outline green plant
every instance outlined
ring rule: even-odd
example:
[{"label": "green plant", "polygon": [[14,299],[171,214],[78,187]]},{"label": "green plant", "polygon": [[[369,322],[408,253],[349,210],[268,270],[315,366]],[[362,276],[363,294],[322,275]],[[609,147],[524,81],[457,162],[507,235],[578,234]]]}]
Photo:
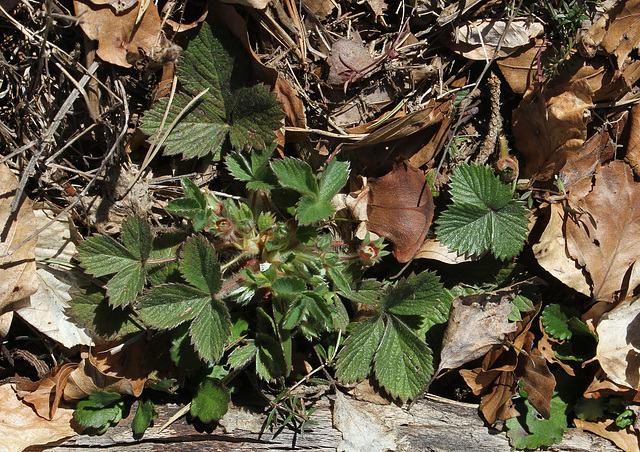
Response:
[{"label": "green plant", "polygon": [[[280,105],[264,86],[257,84],[247,86],[246,81],[249,73],[247,57],[241,43],[223,26],[210,27],[205,20],[196,37],[190,41],[178,65],[177,73],[182,86],[169,107],[167,118],[163,121],[169,100],[165,98],[156,103],[145,115],[142,121],[141,130],[150,135],[165,133],[167,129],[161,130],[162,123],[169,126],[168,134],[164,142],[166,155],[182,154],[186,158],[201,157],[211,153],[218,160],[226,143],[235,149],[242,149],[246,146],[262,150],[274,137],[273,131],[279,128],[283,114],[280,110]],[[195,105],[190,105],[196,95],[201,95]]]},{"label": "green plant", "polygon": [[510,186],[503,183],[493,172],[490,167],[462,164],[454,169],[450,184],[450,192],[453,202],[438,218],[436,232],[437,238],[448,247],[461,253],[479,255],[489,250],[500,259],[508,259],[516,256],[522,250],[528,229],[527,210],[521,201],[513,199],[513,192]]},{"label": "green plant", "polygon": [[87,429],[84,431],[89,434],[100,434],[106,431],[110,427],[117,424],[122,418],[125,407],[125,402],[121,394],[101,391],[96,390],[91,393],[87,399],[80,401],[74,413],[74,417],[79,424]]}]

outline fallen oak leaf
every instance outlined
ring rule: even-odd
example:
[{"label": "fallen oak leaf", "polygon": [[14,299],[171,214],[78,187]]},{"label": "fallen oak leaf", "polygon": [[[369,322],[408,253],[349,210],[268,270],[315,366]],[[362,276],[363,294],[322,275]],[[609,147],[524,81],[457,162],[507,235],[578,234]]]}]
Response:
[{"label": "fallen oak leaf", "polygon": [[393,256],[401,263],[410,261],[418,251],[424,240],[432,221],[434,209],[433,199],[423,172],[412,166],[406,161],[395,162],[392,171],[381,177],[368,179],[369,199],[367,211],[368,215],[368,229],[391,241],[394,245]]},{"label": "fallen oak leaf", "polygon": [[570,206],[582,214],[566,222],[567,251],[589,273],[592,284],[591,291],[594,301],[613,301],[617,298],[624,298],[625,293],[631,293],[640,283],[637,277],[627,281],[627,276],[632,266],[640,257],[640,250],[637,245],[640,235],[640,184],[634,181],[632,169],[623,161],[613,161],[607,165],[598,167],[595,173],[593,188],[586,196],[569,194]]}]

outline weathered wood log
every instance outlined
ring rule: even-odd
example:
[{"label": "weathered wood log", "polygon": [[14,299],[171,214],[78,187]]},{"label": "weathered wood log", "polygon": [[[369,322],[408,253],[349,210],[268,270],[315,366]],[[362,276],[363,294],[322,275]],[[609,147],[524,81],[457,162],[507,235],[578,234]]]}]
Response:
[{"label": "weathered wood log", "polygon": [[[159,433],[160,426],[182,407],[175,404],[168,404],[158,407],[160,416],[141,438],[134,438],[130,426],[133,414],[100,436],[81,435],[48,450],[55,452],[85,452],[92,447],[107,452],[123,451],[166,452],[194,450],[203,451],[236,451],[291,450],[333,451],[337,450],[373,452],[387,450],[412,451],[506,451],[511,450],[506,434],[486,426],[478,415],[477,406],[429,396],[415,404],[411,411],[392,405],[381,405],[353,400],[346,396],[324,396],[316,404],[317,409],[312,418],[318,425],[307,425],[303,436],[286,427],[275,438],[272,432],[259,433],[266,415],[243,408],[231,408],[219,423],[206,431],[200,431],[184,417]],[[549,450],[563,451],[606,452],[620,451],[612,443],[595,435],[571,428],[560,444],[551,446]],[[341,426],[342,432],[338,430],[335,425]]]}]

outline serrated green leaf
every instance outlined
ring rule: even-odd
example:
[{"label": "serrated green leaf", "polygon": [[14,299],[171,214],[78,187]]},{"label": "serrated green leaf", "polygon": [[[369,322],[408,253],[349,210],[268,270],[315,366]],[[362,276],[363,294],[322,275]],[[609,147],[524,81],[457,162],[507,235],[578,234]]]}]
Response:
[{"label": "serrated green leaf", "polygon": [[91,404],[91,402],[87,400],[83,400],[79,402],[74,414],[74,417],[77,422],[84,427],[88,428],[99,429],[103,427],[111,425],[112,422],[118,422],[115,420],[122,416],[122,408],[118,406],[103,408],[97,408]]},{"label": "serrated green leaf", "polygon": [[286,158],[282,160],[275,160],[271,162],[271,167],[278,179],[280,183],[283,187],[293,189],[305,195],[311,195],[316,198],[319,191],[318,185],[313,175],[312,169],[310,165],[304,161],[292,158]]},{"label": "serrated green leaf", "polygon": [[137,217],[132,217],[122,223],[122,239],[127,250],[138,260],[144,262],[149,258],[152,243],[151,238],[151,232],[148,223],[141,218]]},{"label": "serrated green leaf", "polygon": [[331,311],[324,300],[312,292],[306,291],[292,303],[283,319],[282,328],[291,330],[301,322],[308,320],[316,323],[320,323],[325,330],[331,325],[332,321]]},{"label": "serrated green leaf", "polygon": [[399,282],[397,286],[389,291],[381,301],[379,308],[381,312],[387,312],[399,315],[425,315],[436,307],[440,302],[440,298],[443,293],[443,287],[436,273],[424,272],[417,275],[415,274],[410,275],[406,280]]},{"label": "serrated green leaf", "polygon": [[523,295],[519,294],[514,297],[511,303],[514,307],[512,311],[508,316],[507,320],[514,322],[522,320],[522,316],[521,313],[531,311],[534,307],[534,302],[530,299]]},{"label": "serrated green leaf", "polygon": [[352,292],[350,283],[346,276],[343,274],[343,267],[331,266],[327,268],[327,272],[330,279],[334,286],[334,290],[338,290],[338,291],[346,296]]},{"label": "serrated green leaf", "polygon": [[462,203],[471,204],[479,207],[497,210],[505,206],[512,198],[512,194],[510,186],[505,184],[498,178],[490,167],[486,166],[471,165],[464,163],[459,165],[455,168],[451,177],[450,194],[455,203]]},{"label": "serrated green leaf", "polygon": [[83,291],[72,295],[72,299],[69,302],[70,308],[66,313],[80,326],[86,328],[106,340],[112,340],[130,333],[137,333],[141,331],[139,327],[132,320],[132,313],[130,309],[112,308],[109,304],[107,299],[104,293],[97,291]]},{"label": "serrated green leaf", "polygon": [[118,401],[122,398],[122,395],[118,393],[103,391],[99,390],[95,390],[90,393],[88,400],[94,407],[98,408],[105,407],[114,403]]},{"label": "serrated green leaf", "polygon": [[272,290],[279,293],[284,294],[298,294],[303,291],[307,289],[306,283],[300,278],[292,276],[287,277],[282,277],[275,280],[272,284]]},{"label": "serrated green leaf", "polygon": [[239,347],[235,348],[229,355],[227,362],[231,369],[236,369],[241,368],[249,362],[256,356],[257,350],[253,340],[249,340],[246,346]]},{"label": "serrated green leaf", "polygon": [[256,373],[262,378],[267,381],[274,381],[286,374],[286,366],[282,349],[278,341],[270,335],[259,333],[256,336],[254,343],[257,349],[256,358]]},{"label": "serrated green leaf", "polygon": [[355,290],[348,294],[342,293],[341,294],[352,301],[365,304],[373,305],[377,304],[378,300],[383,292],[384,285],[380,281],[373,279],[367,279],[359,282],[355,285]]},{"label": "serrated green leaf", "polygon": [[392,316],[387,321],[381,342],[375,357],[374,371],[378,381],[390,395],[405,400],[415,398],[428,383],[433,374],[432,353],[428,345],[419,338],[400,320]]},{"label": "serrated green leaf", "polygon": [[204,292],[208,292],[213,295],[218,292],[221,286],[221,278],[220,267],[216,258],[216,253],[211,243],[202,236],[195,236],[188,239],[185,244],[182,256],[182,260],[180,268],[186,280],[191,284]]},{"label": "serrated green leaf", "polygon": [[349,384],[362,380],[368,376],[372,368],[373,360],[383,335],[384,328],[384,324],[380,316],[369,318],[358,323],[346,340],[343,347],[338,354],[335,367],[337,379],[345,384]]},{"label": "serrated green leaf", "polygon": [[451,193],[454,203],[445,210],[437,221],[436,233],[439,240],[448,247],[461,253],[479,255],[490,250],[497,257],[504,260],[516,256],[522,250],[528,229],[527,210],[521,201],[513,200],[510,186],[503,184],[488,167],[462,164],[455,169],[451,178]]},{"label": "serrated green leaf", "polygon": [[[273,131],[280,127],[280,121],[283,115],[274,96],[261,85],[247,87],[242,84],[248,73],[245,50],[223,25],[212,29],[205,21],[197,35],[184,51],[177,70],[185,92],[176,93],[168,114],[166,127],[172,122],[196,95],[208,90],[182,117],[171,132],[165,142],[165,154],[170,155],[182,153],[185,159],[212,153],[218,159],[225,140],[229,139],[234,147],[239,149],[246,145],[261,148],[273,139]],[[144,115],[141,128],[144,132],[151,135],[157,133],[167,105],[167,99],[163,99]]]},{"label": "serrated green leaf", "polygon": [[470,204],[454,204],[444,211],[438,220],[436,231],[438,238],[442,243],[459,252],[471,255],[479,255],[486,251],[491,250],[495,256],[501,259],[511,258],[517,255],[523,247],[528,227],[527,211],[520,202],[515,200],[505,205],[501,211],[494,211]]},{"label": "serrated green leaf", "polygon": [[267,148],[262,150],[258,149],[253,149],[248,158],[244,153],[236,152],[232,152],[226,159],[226,165],[231,174],[237,179],[246,182],[247,189],[258,190],[269,190],[275,188],[275,184],[277,183],[277,179],[268,164],[271,153],[274,146],[267,146]]},{"label": "serrated green leaf", "polygon": [[192,343],[189,332],[190,325],[187,323],[183,323],[171,331],[171,344],[170,355],[173,362],[179,367],[187,371],[193,372],[204,367],[205,363],[201,360]]},{"label": "serrated green leaf", "polygon": [[152,421],[158,418],[158,413],[152,401],[150,400],[146,400],[138,405],[136,412],[131,424],[132,430],[135,435],[139,435],[143,434],[150,425]]},{"label": "serrated green leaf", "polygon": [[187,199],[192,199],[196,202],[200,209],[204,209],[207,207],[207,203],[206,198],[204,194],[196,184],[189,178],[183,177],[181,180],[181,186],[184,193]]},{"label": "serrated green leaf", "polygon": [[561,441],[563,433],[568,430],[568,426],[566,412],[568,405],[556,393],[551,400],[551,404],[550,419],[543,419],[536,411],[527,399],[524,404],[519,404],[515,407],[521,414],[521,416],[506,420],[507,434],[511,440],[512,445],[518,449],[536,449],[542,446],[547,446]]},{"label": "serrated green leaf", "polygon": [[165,208],[168,212],[176,215],[183,216],[189,218],[193,218],[203,210],[195,199],[187,198],[179,198],[170,201]]},{"label": "serrated green leaf", "polygon": [[341,162],[334,158],[327,166],[320,178],[319,191],[319,199],[322,201],[330,201],[342,188],[346,184],[349,174],[349,162]]},{"label": "serrated green leaf", "polygon": [[110,237],[102,235],[95,235],[80,243],[78,247],[78,257],[82,266],[89,273],[97,277],[115,273],[127,267],[136,261],[136,258],[122,245]]},{"label": "serrated green leaf", "polygon": [[543,310],[541,320],[545,330],[545,332],[554,338],[561,341],[571,339],[573,333],[572,332],[568,324],[570,317],[560,304],[549,304]]},{"label": "serrated green leaf", "polygon": [[229,313],[223,302],[213,299],[203,305],[193,320],[190,327],[190,336],[195,349],[203,360],[210,364],[216,363],[221,357],[224,352],[224,348],[227,343],[231,333],[231,321]]},{"label": "serrated green leaf", "polygon": [[147,271],[147,278],[151,285],[155,286],[167,283],[174,283],[181,282],[182,278],[177,257],[177,252],[179,245],[183,243],[185,239],[185,234],[169,233],[164,235],[160,238],[156,238],[153,243],[153,249],[150,254],[149,261],[158,260],[164,261],[157,263],[147,263],[146,267]]},{"label": "serrated green leaf", "polygon": [[145,280],[145,269],[141,263],[136,262],[119,271],[114,277],[110,279],[106,286],[107,288],[106,293],[109,299],[110,305],[114,307],[122,307],[134,302],[137,295],[142,291]]},{"label": "serrated green leaf", "polygon": [[191,415],[198,418],[205,423],[217,421],[227,412],[230,400],[229,390],[217,379],[207,378],[198,386],[196,394],[192,400],[190,410]]},{"label": "serrated green leaf", "polygon": [[297,218],[300,224],[306,225],[330,218],[334,213],[335,210],[332,204],[328,201],[319,201],[313,196],[308,196],[304,195],[299,201],[297,207]]},{"label": "serrated green leaf", "polygon": [[147,326],[158,329],[168,329],[173,328],[178,325],[195,317],[211,299],[210,294],[193,287],[179,284],[168,284],[153,288],[138,300],[137,306],[140,318]]}]

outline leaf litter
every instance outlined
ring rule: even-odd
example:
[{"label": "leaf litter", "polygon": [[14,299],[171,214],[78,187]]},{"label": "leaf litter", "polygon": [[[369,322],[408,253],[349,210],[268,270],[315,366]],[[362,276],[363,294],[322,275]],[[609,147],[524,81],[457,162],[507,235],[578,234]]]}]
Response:
[{"label": "leaf litter", "polygon": [[[30,322],[43,343],[60,345],[39,382],[20,377],[16,389],[25,408],[47,420],[51,433],[13,441],[14,450],[70,436],[67,403],[81,400],[75,419],[99,432],[117,422],[124,406],[122,394],[139,397],[167,377],[194,390],[190,413],[208,423],[226,413],[235,372],[252,372],[264,381],[299,386],[321,371],[348,388],[370,380],[383,396],[414,402],[425,389],[438,390],[439,380],[468,387],[489,425],[503,419],[514,448],[537,447],[559,442],[570,421],[569,408],[584,419],[571,393],[620,399],[630,407],[638,397],[636,322],[640,268],[636,264],[637,116],[632,85],[638,80],[636,1],[617,1],[606,13],[579,2],[534,3],[525,9],[505,8],[498,2],[389,7],[385,2],[288,2],[192,5],[74,2],[55,14],[33,15],[26,4],[3,6],[2,16],[10,32],[3,48],[11,88],[1,92],[17,109],[0,108],[3,150],[3,264],[3,371],[15,369],[14,356],[32,356],[12,340],[22,321]],[[578,418],[574,423],[632,449],[639,435],[618,416],[589,423]],[[308,404],[287,389],[275,397],[269,420],[306,424]],[[57,206],[41,225],[34,223],[31,198]],[[499,68],[504,94],[483,85],[490,64]],[[312,344],[318,357],[295,363],[300,336]],[[525,293],[522,284],[543,271],[547,284]],[[578,374],[592,385],[569,391],[563,379]],[[155,410],[145,402],[136,432],[150,425]],[[67,44],[85,34],[87,60]],[[39,230],[38,244],[61,242],[61,247],[39,254],[33,231]],[[353,409],[339,391],[335,418]],[[579,314],[566,317],[560,309],[545,309],[539,322],[540,301],[548,307],[567,306]],[[141,358],[148,354],[165,357],[165,368]],[[295,383],[291,368],[305,368],[308,375]],[[53,34],[42,36],[44,16],[51,18]],[[23,91],[34,95],[27,109],[17,96]],[[228,28],[204,17],[216,10]],[[358,422],[335,423],[344,432]],[[8,397],[14,397],[14,387],[4,384]],[[387,441],[384,431],[371,440]],[[491,111],[502,120],[486,120]]]}]

